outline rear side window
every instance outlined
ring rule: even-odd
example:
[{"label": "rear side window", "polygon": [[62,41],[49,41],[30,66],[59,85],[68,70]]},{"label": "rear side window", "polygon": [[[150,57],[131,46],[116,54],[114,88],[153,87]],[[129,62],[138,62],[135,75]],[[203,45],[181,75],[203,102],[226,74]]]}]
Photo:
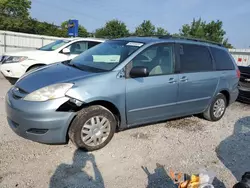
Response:
[{"label": "rear side window", "polygon": [[213,65],[211,56],[209,51],[207,47],[199,45],[187,44],[180,44],[180,65],[181,71],[182,73],[197,72],[203,72],[212,71],[213,69]]},{"label": "rear side window", "polygon": [[88,49],[89,49],[101,43],[102,42],[95,42],[89,41],[88,44]]},{"label": "rear side window", "polygon": [[235,69],[234,64],[227,51],[221,49],[215,48],[211,48],[211,51],[216,63],[216,70],[233,70]]}]

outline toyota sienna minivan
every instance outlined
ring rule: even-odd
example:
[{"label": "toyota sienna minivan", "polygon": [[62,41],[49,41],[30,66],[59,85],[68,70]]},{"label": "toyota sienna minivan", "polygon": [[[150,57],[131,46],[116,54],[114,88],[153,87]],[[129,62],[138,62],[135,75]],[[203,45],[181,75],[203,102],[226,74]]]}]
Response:
[{"label": "toyota sienna minivan", "polygon": [[109,40],[86,51],[72,60],[46,66],[25,74],[8,92],[6,98],[6,107],[8,123],[15,133],[27,139],[42,143],[52,144],[67,143],[69,139],[78,147],[89,151],[103,148],[111,139],[116,131],[140,125],[167,120],[173,118],[182,117],[194,114],[200,114],[209,121],[217,121],[222,118],[228,106],[235,101],[238,95],[238,83],[240,76],[240,72],[228,50],[219,44],[193,39],[167,36],[163,37],[133,37]]}]

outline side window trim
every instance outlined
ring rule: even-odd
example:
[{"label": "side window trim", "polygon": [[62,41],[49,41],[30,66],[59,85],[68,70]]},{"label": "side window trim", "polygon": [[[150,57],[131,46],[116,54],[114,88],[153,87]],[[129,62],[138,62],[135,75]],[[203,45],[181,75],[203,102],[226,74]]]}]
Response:
[{"label": "side window trim", "polygon": [[211,48],[212,47],[208,46],[207,47],[209,51],[210,56],[212,60],[213,67],[213,71],[216,71],[216,63],[215,58],[214,58],[212,53]]},{"label": "side window trim", "polygon": [[153,44],[149,46],[138,54],[128,63],[127,64],[125,67],[125,77],[126,79],[130,79],[131,78],[130,76],[130,72],[132,68],[132,66],[131,66],[133,61],[138,55],[142,54],[147,50],[152,47],[160,45],[168,45],[172,46],[173,52],[172,50],[172,55],[173,67],[174,65],[173,70],[174,70],[173,73],[169,74],[165,74],[153,75],[147,76],[150,77],[158,76],[171,75],[176,74],[176,54],[177,56],[176,47],[176,43],[174,42],[161,42],[163,43],[159,43]]},{"label": "side window trim", "polygon": [[179,68],[181,68],[180,61],[180,44],[181,43],[177,42],[175,44],[175,74],[180,74],[181,73],[181,69]]}]

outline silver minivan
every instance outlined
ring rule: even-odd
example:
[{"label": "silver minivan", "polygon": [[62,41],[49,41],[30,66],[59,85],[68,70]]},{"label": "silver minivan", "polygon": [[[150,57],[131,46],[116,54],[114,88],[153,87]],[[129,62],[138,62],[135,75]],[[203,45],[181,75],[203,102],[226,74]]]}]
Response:
[{"label": "silver minivan", "polygon": [[104,147],[112,138],[116,131],[136,126],[194,114],[202,114],[204,118],[210,121],[216,121],[222,118],[228,105],[235,101],[238,95],[238,84],[240,73],[233,59],[226,48],[218,44],[192,39],[166,36],[164,37],[133,37],[109,40],[86,51],[72,60],[50,65],[31,72],[20,78],[17,82],[8,92],[6,98],[6,108],[8,122],[13,131],[22,137],[38,142],[52,144],[67,143],[69,138],[77,147],[88,150],[95,150]]}]

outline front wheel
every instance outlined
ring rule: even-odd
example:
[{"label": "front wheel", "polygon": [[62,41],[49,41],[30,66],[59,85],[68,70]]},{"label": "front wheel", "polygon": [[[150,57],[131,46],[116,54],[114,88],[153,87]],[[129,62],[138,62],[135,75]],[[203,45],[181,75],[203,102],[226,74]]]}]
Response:
[{"label": "front wheel", "polygon": [[97,150],[102,148],[109,143],[109,142],[112,138],[114,134],[116,129],[117,123],[115,116],[106,108],[102,106],[96,105],[85,108],[83,108],[78,114],[73,121],[69,130],[69,137],[72,142],[79,148],[89,151]]},{"label": "front wheel", "polygon": [[203,114],[203,117],[208,120],[211,121],[217,121],[221,119],[225,113],[227,105],[227,101],[225,96],[221,93],[219,93],[213,100],[209,107],[208,108]]}]

